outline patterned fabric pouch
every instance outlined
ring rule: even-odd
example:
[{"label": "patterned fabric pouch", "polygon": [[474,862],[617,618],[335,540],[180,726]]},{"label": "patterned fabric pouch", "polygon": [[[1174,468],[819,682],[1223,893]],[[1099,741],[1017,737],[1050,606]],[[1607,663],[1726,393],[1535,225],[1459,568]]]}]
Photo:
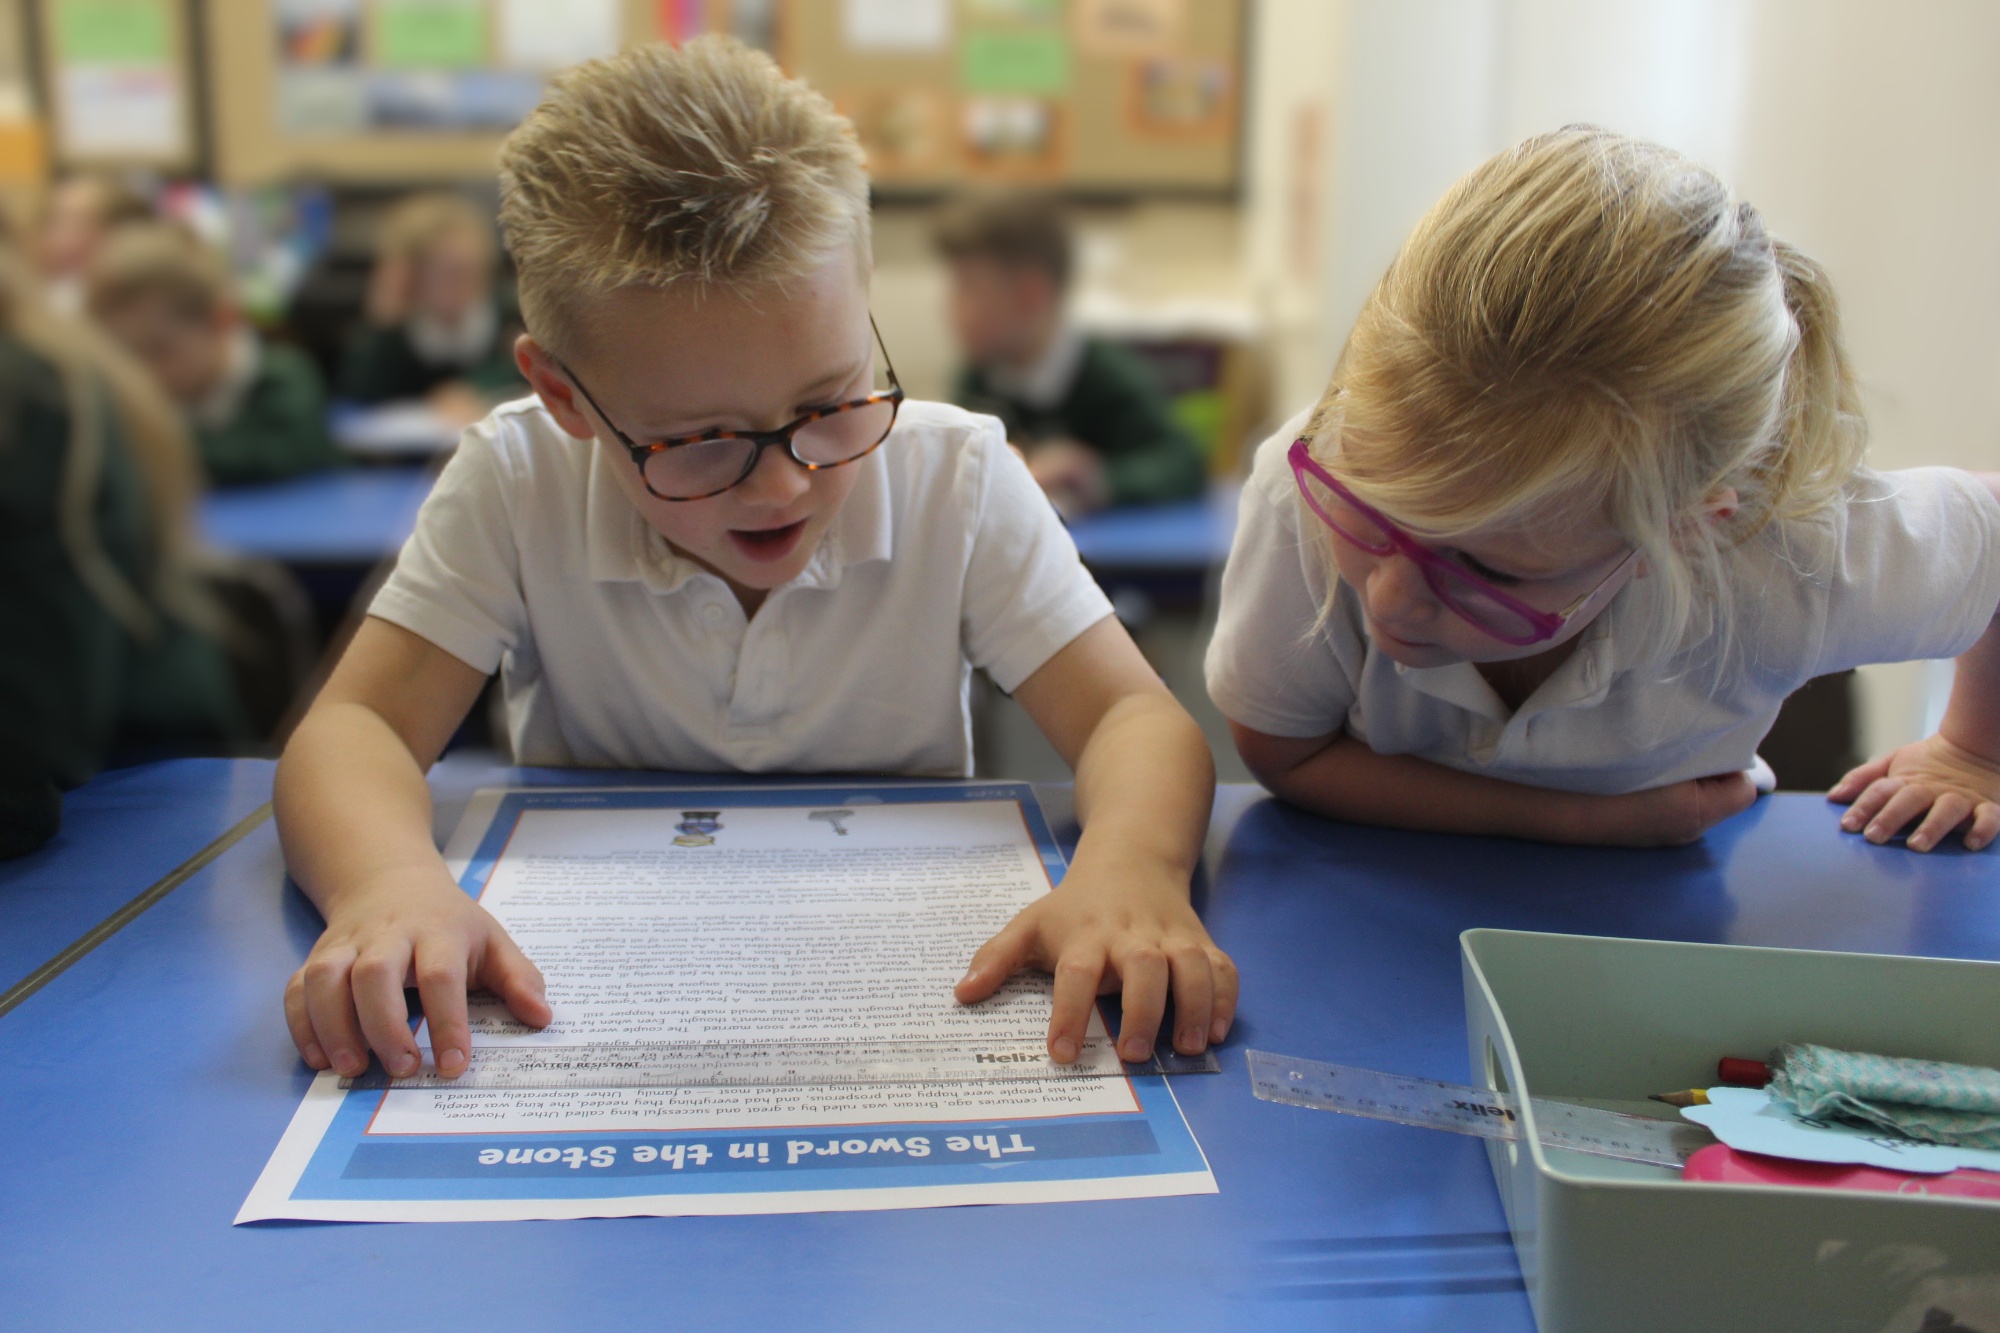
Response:
[{"label": "patterned fabric pouch", "polygon": [[2000,1071],[1958,1064],[1849,1052],[1811,1044],[1786,1044],[1772,1058],[1771,1095],[1789,1102],[1802,1117],[1836,1119],[1875,1127],[1921,1142],[1968,1148],[2000,1149]]}]

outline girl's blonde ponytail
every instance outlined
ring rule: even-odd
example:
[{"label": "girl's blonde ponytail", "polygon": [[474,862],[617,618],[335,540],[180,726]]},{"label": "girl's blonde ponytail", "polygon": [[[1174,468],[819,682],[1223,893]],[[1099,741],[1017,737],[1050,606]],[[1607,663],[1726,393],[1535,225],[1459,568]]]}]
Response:
[{"label": "girl's blonde ponytail", "polygon": [[1786,519],[1807,518],[1835,499],[1862,460],[1868,434],[1855,379],[1842,339],[1838,303],[1825,270],[1796,247],[1775,238],[1772,243],[1775,262],[1782,279],[1785,304],[1797,329],[1797,341],[1786,364],[1781,429],[1783,448],[1776,452],[1770,487],[1773,518]]}]

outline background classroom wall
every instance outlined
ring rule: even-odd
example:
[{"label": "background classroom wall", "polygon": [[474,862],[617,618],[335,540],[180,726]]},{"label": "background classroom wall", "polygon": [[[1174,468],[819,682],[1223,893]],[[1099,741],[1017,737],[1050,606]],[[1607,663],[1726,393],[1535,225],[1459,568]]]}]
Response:
[{"label": "background classroom wall", "polygon": [[[1261,0],[1253,50],[1246,269],[1272,332],[1277,400],[1301,404],[1315,395],[1356,311],[1412,223],[1459,174],[1511,141],[1566,123],[1584,120],[1662,141],[1710,163],[1784,235],[1827,266],[1839,290],[1872,428],[1871,462],[1882,469],[1936,463],[1986,469],[2000,460],[2000,106],[1991,53],[2000,49],[2000,7],[1978,0],[1496,0]],[[1876,753],[1933,727],[1949,683],[1948,664],[1911,664],[1862,670],[1863,748]]]}]

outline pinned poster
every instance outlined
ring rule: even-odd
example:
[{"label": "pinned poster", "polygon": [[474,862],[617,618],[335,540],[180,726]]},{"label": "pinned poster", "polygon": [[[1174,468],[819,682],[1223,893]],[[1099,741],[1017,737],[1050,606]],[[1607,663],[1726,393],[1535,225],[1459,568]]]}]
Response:
[{"label": "pinned poster", "polygon": [[500,12],[500,63],[516,68],[550,70],[616,54],[620,48],[622,14],[618,0],[503,0]]},{"label": "pinned poster", "polygon": [[1180,41],[1185,15],[1183,0],[1076,0],[1073,25],[1078,49],[1089,56],[1126,59],[1168,55],[1176,50]]},{"label": "pinned poster", "polygon": [[905,54],[939,54],[947,48],[951,33],[951,0],[842,0],[842,30],[847,48],[858,53]]},{"label": "pinned poster", "polygon": [[1061,31],[984,29],[965,33],[960,49],[960,87],[965,93],[1025,96],[1056,96],[1068,93],[1071,81],[1071,51],[1068,37]]},{"label": "pinned poster", "polygon": [[174,17],[166,0],[63,0],[52,7],[52,35],[61,150],[66,157],[173,160],[186,156],[186,131]]},{"label": "pinned poster", "polygon": [[485,65],[488,51],[488,18],[485,0],[379,0],[375,8],[374,43],[375,62],[382,67],[396,69],[462,69]]}]

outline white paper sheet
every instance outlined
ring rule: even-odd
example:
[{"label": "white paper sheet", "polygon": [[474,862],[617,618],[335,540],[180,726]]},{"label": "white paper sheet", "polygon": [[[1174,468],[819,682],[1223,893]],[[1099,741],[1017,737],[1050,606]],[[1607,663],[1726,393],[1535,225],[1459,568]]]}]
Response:
[{"label": "white paper sheet", "polygon": [[[474,1046],[666,1041],[756,1042],[967,1038],[1040,1044],[1050,1016],[1049,978],[1025,974],[983,1005],[959,1007],[950,992],[976,948],[1050,886],[1046,859],[1017,799],[887,802],[792,791],[783,804],[735,805],[646,792],[653,804],[518,809],[483,793],[466,818],[494,825],[483,846],[455,837],[450,860],[469,882],[484,875],[479,899],[544,971],[555,1022],[539,1033],[522,1027],[493,1001],[474,1006]],[[1211,1191],[1214,1186],[1161,1081],[1106,1078],[762,1089],[412,1090],[346,1095],[370,1102],[342,1109],[330,1076],[323,1076],[240,1217],[536,1217],[590,1215],[568,1198],[452,1199],[449,1179],[401,1199],[301,1198],[315,1154],[326,1157],[344,1113],[355,1161],[409,1145],[411,1161],[460,1135],[498,1145],[525,1136],[595,1136],[588,1147],[621,1162],[674,1142],[616,1137],[878,1128],[864,1139],[747,1138],[731,1145],[777,1172],[829,1143],[888,1145],[907,1174],[913,1151],[938,1183],[898,1184],[886,1192],[824,1170],[779,1189],[731,1180],[728,1199],[705,1196],[680,1175],[674,1197],[624,1195],[594,1201],[599,1213],[741,1211],[817,1209]],[[1110,1118],[1140,1118],[1160,1161],[1092,1168],[1090,1151],[1034,1139],[1034,1129],[1108,1131]],[[1018,1167],[1004,1189],[938,1174],[977,1160]],[[1030,1158],[1052,1171],[1056,1153],[1067,1154],[1060,1179],[1024,1180]]]}]

